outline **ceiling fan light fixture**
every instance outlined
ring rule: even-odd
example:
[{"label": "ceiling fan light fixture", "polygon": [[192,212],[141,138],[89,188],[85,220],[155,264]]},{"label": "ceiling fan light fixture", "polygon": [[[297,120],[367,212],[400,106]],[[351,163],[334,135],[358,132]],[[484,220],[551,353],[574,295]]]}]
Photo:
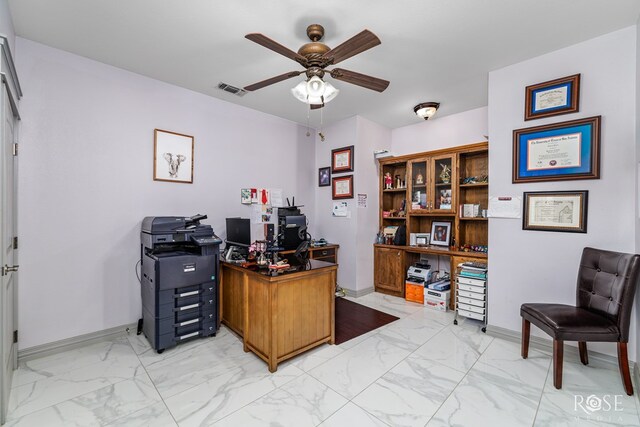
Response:
[{"label": "ceiling fan light fixture", "polygon": [[424,103],[420,103],[414,107],[414,113],[425,120],[427,120],[433,116],[439,108],[440,103],[434,102],[428,102]]},{"label": "ceiling fan light fixture", "polygon": [[[306,104],[321,105],[329,102],[337,96],[339,92],[339,90],[329,83],[323,82],[319,77],[315,76],[307,81],[302,81],[290,90],[293,96],[300,101]],[[309,81],[315,78],[321,81],[323,87],[323,91],[317,94],[308,91],[309,85]]]},{"label": "ceiling fan light fixture", "polygon": [[323,96],[325,89],[325,82],[317,76],[313,76],[308,80],[306,84],[307,92],[310,97],[318,97]]}]

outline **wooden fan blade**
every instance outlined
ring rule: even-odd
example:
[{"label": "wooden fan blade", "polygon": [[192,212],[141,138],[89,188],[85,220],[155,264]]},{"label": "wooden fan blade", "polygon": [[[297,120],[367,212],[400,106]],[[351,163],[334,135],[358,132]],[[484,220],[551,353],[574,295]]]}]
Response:
[{"label": "wooden fan blade", "polygon": [[245,87],[244,86],[244,90],[249,91],[254,91],[270,85],[276,83],[295,77],[299,75],[305,71],[291,71],[293,72],[288,72],[253,84]]},{"label": "wooden fan blade", "polygon": [[293,51],[271,39],[259,33],[250,33],[244,37],[269,49],[286,57],[294,60],[302,64],[306,64],[307,59],[299,54]]},{"label": "wooden fan blade", "polygon": [[337,68],[330,71],[330,75],[334,78],[349,83],[380,92],[383,92],[388,86],[390,82],[389,81],[366,75],[352,71]]},{"label": "wooden fan blade", "polygon": [[368,30],[363,30],[363,31],[324,54],[323,57],[327,59],[331,58],[332,60],[331,64],[336,64],[353,56],[378,45],[382,43],[380,40],[375,34]]},{"label": "wooden fan blade", "polygon": [[315,110],[315,109],[319,109],[324,107],[324,103],[322,104],[310,104],[310,109]]}]

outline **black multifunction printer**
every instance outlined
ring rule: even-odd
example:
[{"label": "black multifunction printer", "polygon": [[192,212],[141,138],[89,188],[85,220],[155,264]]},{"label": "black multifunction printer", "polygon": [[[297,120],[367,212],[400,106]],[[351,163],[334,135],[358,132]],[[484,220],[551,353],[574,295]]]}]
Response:
[{"label": "black multifunction printer", "polygon": [[143,332],[153,347],[158,353],[190,338],[215,336],[219,322],[218,306],[219,246],[222,241],[213,231],[210,225],[199,224],[201,220],[206,219],[207,215],[197,215],[192,217],[145,217],[142,223],[141,236],[141,258],[142,318],[138,326],[138,333]]}]

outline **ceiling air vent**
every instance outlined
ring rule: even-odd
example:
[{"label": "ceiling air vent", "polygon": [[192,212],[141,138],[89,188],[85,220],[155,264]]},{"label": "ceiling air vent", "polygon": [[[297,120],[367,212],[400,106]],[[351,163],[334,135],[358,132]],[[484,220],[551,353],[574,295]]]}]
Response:
[{"label": "ceiling air vent", "polygon": [[220,82],[217,87],[221,90],[225,91],[240,97],[244,96],[244,95],[248,92],[242,89],[222,82]]}]

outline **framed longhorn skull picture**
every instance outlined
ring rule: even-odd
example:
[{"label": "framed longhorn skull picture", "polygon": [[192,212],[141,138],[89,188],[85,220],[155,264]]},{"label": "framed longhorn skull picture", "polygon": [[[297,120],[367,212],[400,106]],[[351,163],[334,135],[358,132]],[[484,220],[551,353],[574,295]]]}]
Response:
[{"label": "framed longhorn skull picture", "polygon": [[165,130],[155,129],[154,138],[154,180],[161,181],[184,183],[193,183],[194,148],[194,137]]}]

